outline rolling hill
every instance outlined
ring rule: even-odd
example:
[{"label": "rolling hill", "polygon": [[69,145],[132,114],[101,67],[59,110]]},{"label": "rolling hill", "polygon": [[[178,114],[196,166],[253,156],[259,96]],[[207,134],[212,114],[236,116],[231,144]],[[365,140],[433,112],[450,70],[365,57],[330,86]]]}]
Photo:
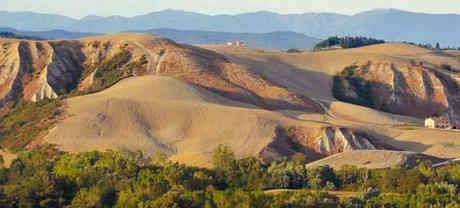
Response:
[{"label": "rolling hill", "polygon": [[[233,149],[239,157],[256,156],[263,160],[269,161],[281,156],[289,156],[296,152],[303,152],[309,161],[333,154],[337,151],[372,148],[383,148],[370,143],[369,137],[359,137],[352,131],[336,128],[326,124],[317,124],[310,122],[300,122],[278,113],[261,109],[245,103],[236,102],[202,88],[171,78],[160,76],[144,76],[124,80],[112,87],[99,93],[72,98],[66,101],[68,117],[56,125],[44,139],[48,143],[57,144],[60,149],[72,152],[78,152],[86,150],[124,149],[141,150],[148,155],[160,152],[167,155],[173,160],[193,165],[204,166],[209,165],[213,149],[219,144],[227,144]],[[288,129],[294,126],[304,131],[297,134],[286,134],[279,129]],[[327,144],[328,140],[342,144]],[[334,136],[330,133],[342,136]]]},{"label": "rolling hill", "polygon": [[[442,69],[441,64],[447,63],[457,68],[460,67],[460,63],[453,52],[442,53],[407,44],[387,43],[360,48],[292,54],[268,50],[264,52],[247,48],[205,45],[204,47],[226,55],[236,63],[247,66],[253,72],[259,74],[272,82],[282,85],[295,92],[300,93],[306,96],[315,98],[325,103],[329,110],[329,115],[333,117],[330,122],[337,122],[342,125],[359,126],[372,129],[375,134],[385,137],[384,142],[401,150],[418,152],[440,157],[458,157],[458,154],[452,154],[454,150],[460,147],[459,132],[455,131],[429,130],[421,127],[423,122],[417,118],[385,113],[370,108],[339,101],[332,95],[333,76],[348,66],[358,63],[369,63],[368,66],[375,67],[377,72],[387,73],[384,67],[379,64],[383,62],[398,67],[405,67],[405,73],[409,72],[411,79],[418,79],[419,66],[412,66],[411,62],[415,61],[417,63],[423,62],[424,69],[431,73],[439,73],[453,80],[459,80],[459,75]],[[457,90],[456,85],[448,86],[443,85],[446,91],[442,92],[443,96],[451,97],[449,90]],[[452,112],[457,112],[453,116],[453,122],[457,119],[458,108],[455,102],[448,105]],[[407,82],[405,92],[409,94],[418,92],[409,90],[415,86],[417,82]],[[311,116],[293,114],[294,118],[309,120]],[[406,115],[424,108],[423,107],[413,108],[406,112]],[[419,95],[421,100],[431,100],[423,95]],[[401,107],[410,104],[399,101]]]},{"label": "rolling hill", "polygon": [[[48,134],[42,134],[44,141],[39,138],[26,146],[42,142],[50,142],[60,148],[71,151],[103,150],[109,148],[141,149],[150,154],[157,151],[167,154],[179,161],[194,164],[208,164],[211,150],[220,143],[227,143],[236,149],[246,146],[252,147],[242,152],[238,156],[254,155],[268,161],[279,156],[289,156],[298,151],[308,155],[310,161],[341,151],[366,148],[385,148],[375,138],[354,129],[324,123],[308,122],[299,122],[275,110],[296,110],[314,115],[324,113],[324,106],[315,100],[290,91],[282,86],[274,85],[245,67],[229,61],[226,57],[208,50],[179,44],[165,39],[138,33],[126,33],[112,35],[91,37],[78,40],[52,41],[43,41],[4,39],[0,41],[2,48],[2,70],[1,95],[3,107],[7,108],[18,99],[33,102],[75,94],[98,93],[66,99],[63,106],[64,116],[62,121],[58,121]],[[129,79],[113,86],[118,80],[135,76]],[[192,156],[200,159],[189,160]],[[207,148],[201,148],[203,144],[207,144]]]},{"label": "rolling hill", "polygon": [[[446,62],[456,67],[460,64],[455,54],[436,52],[406,44],[382,44],[360,48],[318,52],[290,53],[278,51],[219,45],[204,45],[200,47],[179,44],[167,39],[139,33],[121,33],[70,40],[37,41],[31,40],[0,39],[0,96],[5,111],[18,100],[29,102],[51,99],[62,98],[62,115],[54,123],[21,148],[32,148],[38,144],[52,144],[63,150],[77,152],[93,150],[120,149],[141,150],[149,155],[159,152],[166,154],[173,160],[197,166],[208,166],[214,148],[219,144],[228,144],[235,152],[238,157],[255,156],[262,160],[271,160],[283,156],[289,157],[298,152],[303,153],[309,162],[339,153],[356,150],[372,150],[386,156],[385,150],[392,150],[395,157],[405,157],[405,150],[442,158],[460,157],[460,132],[422,128],[421,120],[410,115],[396,115],[357,105],[338,101],[332,94],[333,76],[347,66],[358,63],[367,63],[371,66],[387,71],[377,63],[385,62],[398,66],[410,66],[411,60],[422,61],[426,70],[434,73],[445,71],[439,66]],[[13,143],[5,143],[3,137],[0,141],[3,148],[9,149]],[[457,74],[444,72],[450,79],[458,79]],[[377,163],[388,158],[376,156],[373,160]],[[407,67],[406,71],[418,71],[418,67]]]}]

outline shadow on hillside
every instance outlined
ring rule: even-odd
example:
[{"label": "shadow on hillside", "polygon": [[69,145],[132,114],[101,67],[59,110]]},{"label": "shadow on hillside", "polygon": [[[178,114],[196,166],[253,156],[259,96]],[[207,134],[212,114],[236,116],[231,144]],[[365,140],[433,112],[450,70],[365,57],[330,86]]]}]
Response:
[{"label": "shadow on hillside", "polygon": [[277,57],[270,56],[265,60],[257,60],[238,56],[228,56],[235,62],[248,67],[249,70],[271,82],[289,89],[295,92],[311,98],[326,100],[335,100],[332,95],[331,87],[332,81],[332,76],[318,71],[302,69],[292,65]]},{"label": "shadow on hillside", "polygon": [[248,93],[249,95],[238,92],[232,92],[204,86],[197,85],[211,92],[213,92],[226,98],[237,102],[241,102],[247,104],[247,108],[259,109],[261,108],[267,110],[290,110],[299,111],[307,113],[325,113],[316,102],[310,101],[307,97],[301,98],[306,103],[300,104],[293,103],[288,100],[276,99],[265,97],[259,96],[250,91],[251,90],[244,89],[244,92]]},{"label": "shadow on hillside", "polygon": [[[192,46],[187,46],[188,49],[193,49],[190,57],[205,70],[202,73],[218,79],[222,81],[216,84],[227,84],[233,88],[229,90],[222,86],[218,87],[202,85],[200,82],[193,82],[196,84],[233,100],[253,104],[265,109],[272,110],[296,110],[308,112],[325,113],[325,109],[313,100],[301,93],[289,90],[288,91],[280,90],[280,88],[289,89],[286,83],[280,83],[273,79],[270,79],[262,74],[254,71],[249,66],[246,74],[246,69],[239,69],[238,66],[231,65],[231,61],[228,57],[206,49],[197,49]],[[229,64],[227,70],[222,70],[222,63]],[[232,67],[236,67],[234,72]]]}]

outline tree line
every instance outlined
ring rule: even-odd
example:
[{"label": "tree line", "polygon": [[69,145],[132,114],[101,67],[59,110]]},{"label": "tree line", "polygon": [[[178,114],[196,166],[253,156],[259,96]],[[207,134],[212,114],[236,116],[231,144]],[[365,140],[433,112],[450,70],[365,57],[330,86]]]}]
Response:
[{"label": "tree line", "polygon": [[348,36],[342,37],[334,36],[336,37],[330,37],[323,41],[315,45],[314,50],[321,50],[330,48],[336,46],[340,46],[340,48],[354,48],[366,46],[370,45],[386,43],[384,42],[386,41],[377,39],[365,37],[352,37]]},{"label": "tree line", "polygon": [[41,40],[40,38],[28,36],[20,35],[16,34],[12,32],[2,31],[0,31],[0,38],[4,38],[21,39],[37,40]]},{"label": "tree line", "polygon": [[[192,167],[168,161],[164,156],[159,154],[147,159],[139,152],[117,151],[95,152],[86,152],[75,154],[58,151],[52,148],[44,148],[20,153],[8,168],[0,161],[0,207],[7,207],[188,207],[226,208],[243,207],[276,207],[285,208],[308,207],[459,207],[460,199],[457,187],[460,183],[460,165],[452,165],[434,170],[429,163],[423,162],[415,168],[396,167],[391,169],[371,170],[349,166],[335,169],[325,166],[309,169],[305,169],[304,155],[298,154],[289,159],[281,158],[266,164],[253,157],[236,159],[234,154],[226,145],[219,145],[215,151],[212,160],[213,168],[202,168]],[[359,192],[358,196],[340,200],[336,197],[328,194],[325,190],[342,190]],[[296,189],[294,191],[271,194],[263,191],[272,189]]]}]

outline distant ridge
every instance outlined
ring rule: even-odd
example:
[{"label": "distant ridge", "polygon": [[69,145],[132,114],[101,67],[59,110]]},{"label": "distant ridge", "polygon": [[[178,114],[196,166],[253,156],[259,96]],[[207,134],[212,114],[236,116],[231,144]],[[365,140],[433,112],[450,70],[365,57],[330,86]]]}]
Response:
[{"label": "distant ridge", "polygon": [[73,39],[85,37],[98,35],[99,34],[93,33],[89,33],[71,32],[63,30],[59,30],[39,31],[23,31],[10,28],[8,28],[0,27],[0,32],[8,32],[12,33],[16,35],[33,38],[33,39],[37,38],[38,39]]},{"label": "distant ridge", "polygon": [[460,46],[460,14],[431,14],[411,12],[394,9],[377,9],[352,15],[346,15],[331,13],[276,14],[276,13],[263,11],[233,15],[208,15],[178,10],[166,10],[132,17],[112,16],[105,17],[91,16],[78,20],[57,15],[42,14],[27,12],[0,12],[0,27],[6,27],[23,30],[39,31],[56,29],[79,32],[100,33],[108,33],[138,30],[148,30],[154,28],[166,28],[186,30],[198,30],[220,32],[245,33],[268,33],[278,31],[290,31],[324,39],[331,36],[362,36],[393,41],[404,41],[422,43],[434,43],[438,42],[443,46]]},{"label": "distant ridge", "polygon": [[12,28],[18,30],[45,31],[43,30],[54,30],[77,21],[77,20],[67,17],[61,15],[47,14],[38,13],[30,12],[16,12],[0,11],[0,27],[5,27]]},{"label": "distant ridge", "polygon": [[321,39],[310,37],[299,33],[282,31],[278,32],[264,33],[238,33],[216,32],[193,30],[179,30],[162,28],[160,29],[154,29],[143,31],[141,32],[146,32],[170,39],[180,43],[191,44],[224,44],[228,42],[238,41],[242,41],[248,44],[249,47],[256,48],[269,48],[285,50],[292,49],[312,49],[314,45],[321,41]]},{"label": "distant ridge", "polygon": [[[191,30],[180,30],[161,28],[142,31],[135,31],[137,32],[148,33],[170,39],[179,43],[190,44],[224,44],[228,42],[241,41],[247,43],[249,47],[256,48],[268,48],[284,50],[293,49],[312,49],[314,45],[321,41],[321,39],[313,38],[299,33],[282,31],[269,33],[235,33],[215,32]],[[29,39],[75,39],[92,36],[101,35],[97,33],[89,33],[73,32],[62,30],[38,31],[23,31],[10,28],[4,28],[0,27],[0,32],[7,32],[12,33],[18,37],[21,37]]]}]

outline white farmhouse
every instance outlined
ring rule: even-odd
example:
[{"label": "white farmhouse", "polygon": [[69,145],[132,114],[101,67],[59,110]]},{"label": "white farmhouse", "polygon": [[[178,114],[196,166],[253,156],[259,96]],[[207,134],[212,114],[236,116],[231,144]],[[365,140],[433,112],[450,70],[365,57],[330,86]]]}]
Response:
[{"label": "white farmhouse", "polygon": [[448,129],[452,128],[452,125],[448,117],[446,116],[433,116],[425,119],[425,127],[429,128],[433,128]]}]

